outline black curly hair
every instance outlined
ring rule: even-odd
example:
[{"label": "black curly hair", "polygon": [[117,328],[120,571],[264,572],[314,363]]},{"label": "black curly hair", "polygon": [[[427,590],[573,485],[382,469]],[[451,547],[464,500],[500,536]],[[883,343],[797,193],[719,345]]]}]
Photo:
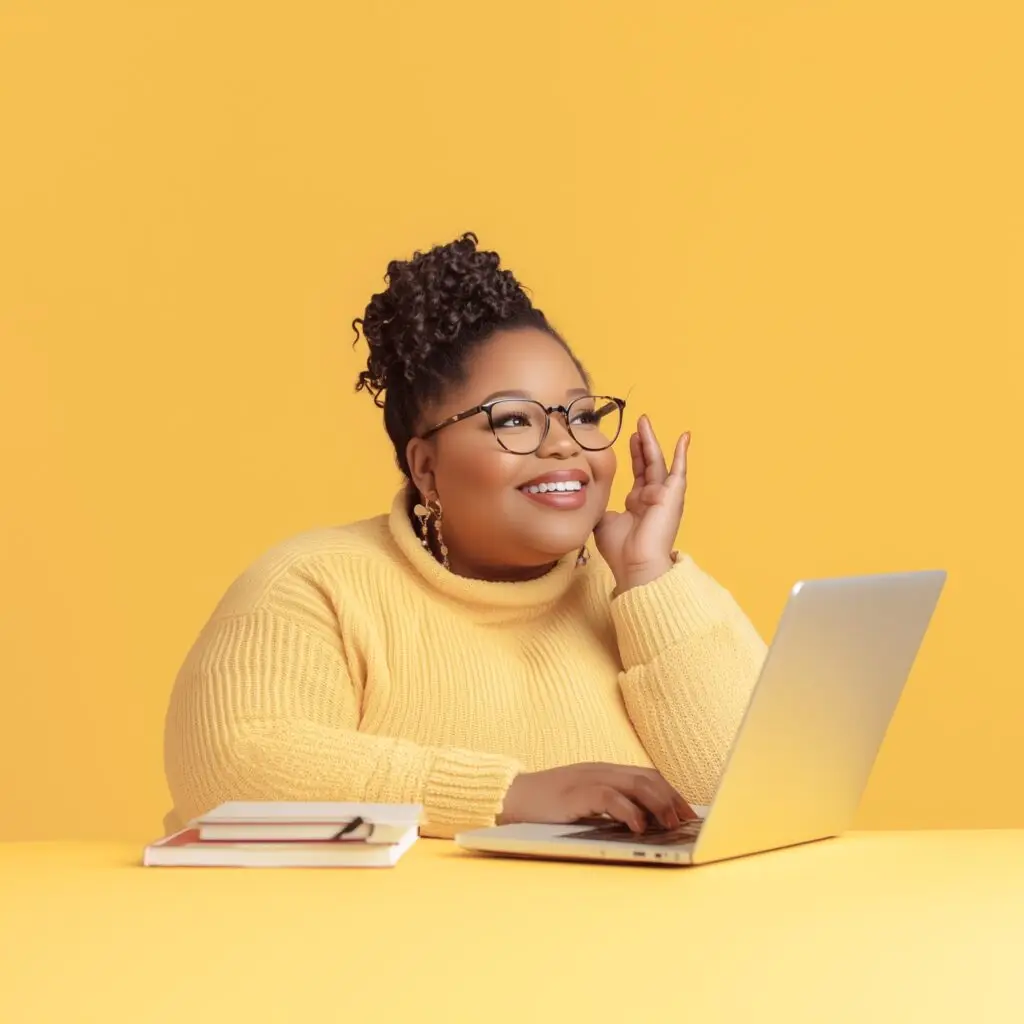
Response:
[{"label": "black curly hair", "polygon": [[479,249],[477,235],[468,232],[456,240],[413,255],[410,260],[390,262],[385,278],[387,290],[372,296],[363,316],[352,321],[358,344],[361,329],[369,348],[367,368],[358,375],[356,390],[370,392],[377,406],[383,408],[385,427],[393,445],[399,469],[410,478],[405,448],[415,435],[423,407],[443,394],[446,388],[463,382],[468,356],[498,330],[530,327],[545,331],[565,348],[587,380],[583,367],[540,309],[534,307],[522,286],[510,271],[501,268],[499,254]]}]

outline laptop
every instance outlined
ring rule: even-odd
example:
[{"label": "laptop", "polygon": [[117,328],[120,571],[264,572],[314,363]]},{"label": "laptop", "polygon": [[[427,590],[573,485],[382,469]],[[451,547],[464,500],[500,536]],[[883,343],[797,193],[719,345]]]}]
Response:
[{"label": "laptop", "polygon": [[561,859],[684,866],[714,862],[839,836],[851,826],[880,747],[944,586],[946,573],[940,570],[815,580],[796,583],[791,592],[727,760],[712,804],[677,830],[654,829],[639,835],[609,819],[569,825],[513,824],[463,832],[456,836],[457,844],[467,850],[493,854]]}]

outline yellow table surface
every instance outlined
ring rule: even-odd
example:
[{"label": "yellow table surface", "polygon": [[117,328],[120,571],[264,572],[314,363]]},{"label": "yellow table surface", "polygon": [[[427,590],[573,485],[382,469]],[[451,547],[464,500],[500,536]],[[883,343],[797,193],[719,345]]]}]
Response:
[{"label": "yellow table surface", "polygon": [[697,1013],[706,1021],[1024,1021],[1024,832],[868,833],[692,870],[491,859],[461,852],[448,842],[421,840],[394,870],[143,869],[136,848],[89,844],[16,844],[0,846],[0,1021],[7,1024],[91,1021],[184,1022],[341,1021],[357,1018],[381,1021],[689,1021]]}]

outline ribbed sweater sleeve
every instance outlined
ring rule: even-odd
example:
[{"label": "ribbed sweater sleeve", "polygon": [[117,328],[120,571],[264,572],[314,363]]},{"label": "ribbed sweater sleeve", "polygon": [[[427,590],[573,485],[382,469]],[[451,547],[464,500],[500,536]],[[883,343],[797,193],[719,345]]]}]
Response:
[{"label": "ribbed sweater sleeve", "polygon": [[631,589],[613,599],[611,608],[623,669],[619,682],[631,722],[655,765],[693,804],[710,803],[766,653],[765,643],[727,590],[698,568],[690,556],[682,556],[671,570],[649,584]]},{"label": "ribbed sweater sleeve", "polygon": [[171,706],[165,744],[167,777],[177,807],[196,815],[226,800],[333,800],[424,804],[424,835],[447,837],[462,828],[493,824],[508,787],[522,766],[509,757],[417,743],[359,732],[359,702],[336,636],[319,636],[319,622],[260,609],[211,621],[180,672],[177,690],[182,698]]}]

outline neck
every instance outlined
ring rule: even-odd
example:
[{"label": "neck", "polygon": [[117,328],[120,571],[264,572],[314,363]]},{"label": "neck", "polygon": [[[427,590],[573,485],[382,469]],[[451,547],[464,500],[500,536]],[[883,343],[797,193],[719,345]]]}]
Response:
[{"label": "neck", "polygon": [[449,553],[449,560],[452,572],[462,577],[489,582],[521,582],[538,579],[547,574],[558,564],[557,560],[534,566],[482,566],[454,557]]},{"label": "neck", "polygon": [[[448,558],[451,572],[463,578],[488,582],[523,582],[538,579],[550,572],[558,563],[558,559],[548,560],[532,565],[492,565],[482,564],[460,556],[449,548]],[[437,548],[435,535],[430,531],[427,539],[431,555],[440,564],[442,560]],[[408,519],[414,531],[419,533],[419,522],[410,510]]]},{"label": "neck", "polygon": [[554,561],[550,554],[538,553],[533,565],[503,565],[485,564],[461,557],[458,551],[449,551],[449,560],[454,571],[445,570],[436,558],[422,547],[418,523],[414,528],[405,494],[399,493],[393,503],[388,518],[389,533],[404,557],[410,570],[447,599],[458,603],[486,621],[500,621],[504,618],[521,618],[543,613],[555,601],[560,599],[588,573],[577,573],[575,553]]}]

